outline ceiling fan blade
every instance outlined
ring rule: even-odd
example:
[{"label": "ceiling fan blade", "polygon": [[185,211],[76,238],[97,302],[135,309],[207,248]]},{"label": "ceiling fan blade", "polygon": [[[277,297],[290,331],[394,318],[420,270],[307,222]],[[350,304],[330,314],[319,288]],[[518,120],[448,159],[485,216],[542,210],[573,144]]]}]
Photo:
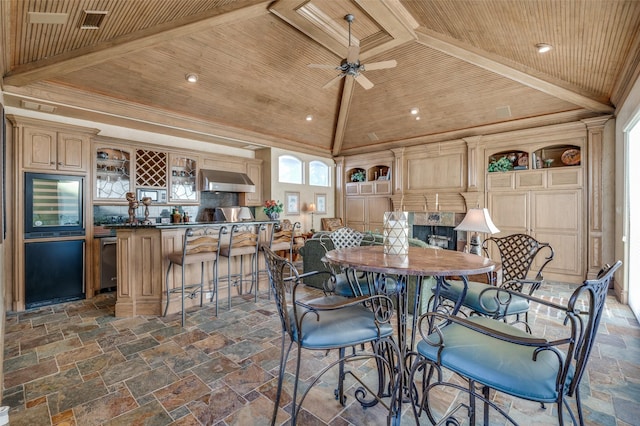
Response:
[{"label": "ceiling fan blade", "polygon": [[343,78],[346,75],[343,73],[339,75],[331,80],[322,87],[324,89],[331,87],[333,85]]},{"label": "ceiling fan blade", "polygon": [[359,52],[360,50],[359,46],[353,45],[349,46],[347,54],[347,62],[352,63],[354,63],[358,61]]},{"label": "ceiling fan blade", "polygon": [[366,90],[367,90],[371,89],[374,85],[370,80],[360,73],[359,75],[358,75],[354,77],[356,81],[357,82]]},{"label": "ceiling fan blade", "polygon": [[339,69],[339,67],[334,66],[336,65],[318,64],[308,64],[307,66],[310,68],[329,69]]},{"label": "ceiling fan blade", "polygon": [[395,60],[387,60],[389,61],[384,61],[367,64],[363,64],[363,70],[368,70],[366,71],[375,70],[393,68],[397,66],[397,61]]}]

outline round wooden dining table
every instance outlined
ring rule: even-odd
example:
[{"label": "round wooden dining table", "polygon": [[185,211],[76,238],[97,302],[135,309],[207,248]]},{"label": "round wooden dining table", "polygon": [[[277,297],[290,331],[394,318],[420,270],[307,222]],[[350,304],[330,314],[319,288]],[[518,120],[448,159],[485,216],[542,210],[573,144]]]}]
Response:
[{"label": "round wooden dining table", "polygon": [[[369,291],[397,295],[397,336],[401,359],[406,360],[413,350],[415,343],[417,314],[413,316],[411,336],[407,336],[408,300],[408,287],[409,277],[413,276],[416,280],[414,304],[414,311],[416,314],[425,277],[435,277],[437,283],[433,289],[434,303],[429,306],[430,310],[436,309],[440,288],[447,285],[447,277],[456,276],[464,282],[464,289],[450,313],[456,313],[464,299],[468,282],[467,276],[493,272],[497,264],[492,260],[479,255],[443,249],[410,247],[407,255],[384,254],[384,246],[374,245],[337,249],[327,252],[324,257],[325,261],[341,267],[346,272],[347,278],[354,289],[358,287],[361,274],[369,275],[367,281],[372,285],[387,288],[373,288]],[[401,404],[408,399],[410,394],[410,385],[408,381],[408,371],[403,371],[401,375],[403,394],[394,404],[395,408],[394,424],[400,424]],[[403,368],[408,369],[406,362],[401,362]]]}]

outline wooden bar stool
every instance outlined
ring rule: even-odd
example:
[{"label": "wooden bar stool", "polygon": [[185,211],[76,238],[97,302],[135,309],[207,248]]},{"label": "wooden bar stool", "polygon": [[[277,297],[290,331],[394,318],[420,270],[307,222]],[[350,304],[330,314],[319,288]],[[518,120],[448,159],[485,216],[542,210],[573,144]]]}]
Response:
[{"label": "wooden bar stool", "polygon": [[[187,228],[184,235],[182,251],[173,252],[168,255],[169,263],[166,275],[166,304],[163,316],[167,315],[168,310],[172,294],[180,293],[181,299],[181,325],[184,326],[185,316],[184,300],[186,296],[193,300],[199,291],[200,295],[200,307],[203,303],[204,283],[204,271],[206,262],[213,262],[213,294],[217,294],[217,282],[215,278],[217,275],[217,263],[219,247],[219,230],[208,227],[201,228]],[[190,284],[186,284],[185,275],[186,266],[200,263],[201,269],[200,283]],[[171,270],[174,265],[181,266],[181,282],[179,287],[175,286],[170,289],[169,282],[169,277]]]},{"label": "wooden bar stool", "polygon": [[[261,225],[251,225],[235,224],[231,227],[231,231],[227,231],[226,227],[221,229],[220,239],[225,234],[229,234],[229,240],[220,246],[219,253],[219,257],[227,257],[227,275],[222,277],[218,278],[217,283],[221,279],[226,279],[228,284],[228,307],[231,308],[231,286],[238,287],[239,294],[243,294],[243,281],[245,280],[244,267],[244,257],[250,256],[251,273],[250,271],[251,283],[251,289],[255,288],[255,300],[257,301],[257,286],[255,282],[257,277],[257,257],[259,246],[259,236]],[[238,272],[231,274],[231,268],[232,258],[236,258],[239,257],[240,263]],[[216,311],[218,306],[217,288],[216,286]],[[233,284],[232,279],[236,279]]]}]

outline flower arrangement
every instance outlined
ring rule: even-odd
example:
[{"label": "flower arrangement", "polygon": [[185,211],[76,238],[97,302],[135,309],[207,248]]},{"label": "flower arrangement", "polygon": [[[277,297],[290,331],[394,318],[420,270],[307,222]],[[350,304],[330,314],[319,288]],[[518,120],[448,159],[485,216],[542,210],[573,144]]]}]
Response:
[{"label": "flower arrangement", "polygon": [[354,172],[351,176],[351,181],[354,182],[364,182],[366,179],[366,175],[365,171],[361,170]]},{"label": "flower arrangement", "polygon": [[278,200],[279,201],[271,200],[266,200],[264,204],[263,210],[266,215],[270,217],[274,214],[278,214],[282,212],[283,210],[283,203],[282,203]]},{"label": "flower arrangement", "polygon": [[487,170],[489,172],[497,172],[495,171],[504,172],[513,170],[513,165],[512,161],[505,156],[504,156],[497,160],[493,157],[492,157]]}]

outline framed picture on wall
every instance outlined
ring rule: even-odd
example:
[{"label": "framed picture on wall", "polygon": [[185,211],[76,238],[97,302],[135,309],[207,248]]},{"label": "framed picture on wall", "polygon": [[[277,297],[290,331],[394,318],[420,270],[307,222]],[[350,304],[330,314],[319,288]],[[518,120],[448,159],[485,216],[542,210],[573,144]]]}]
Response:
[{"label": "framed picture on wall", "polygon": [[326,194],[322,193],[316,193],[315,196],[315,203],[316,209],[315,213],[320,214],[326,214],[327,212],[327,205],[326,207],[327,201]]},{"label": "framed picture on wall", "polygon": [[293,215],[300,214],[300,192],[285,192],[285,215]]}]

